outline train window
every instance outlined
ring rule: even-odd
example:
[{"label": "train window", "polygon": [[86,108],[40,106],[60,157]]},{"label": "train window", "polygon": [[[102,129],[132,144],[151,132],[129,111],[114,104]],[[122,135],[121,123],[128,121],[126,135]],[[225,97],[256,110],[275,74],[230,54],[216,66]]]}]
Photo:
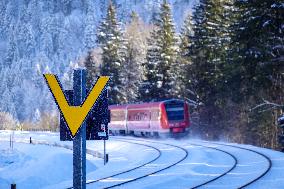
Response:
[{"label": "train window", "polygon": [[125,118],[125,112],[124,111],[112,110],[111,113],[111,121],[123,121]]},{"label": "train window", "polygon": [[166,113],[167,111],[167,116],[169,121],[175,121],[184,120],[184,103],[182,102],[172,101],[169,103],[165,103]]},{"label": "train window", "polygon": [[150,112],[147,110],[143,110],[143,109],[141,110],[129,110],[128,113],[128,121],[148,121],[150,118]]}]

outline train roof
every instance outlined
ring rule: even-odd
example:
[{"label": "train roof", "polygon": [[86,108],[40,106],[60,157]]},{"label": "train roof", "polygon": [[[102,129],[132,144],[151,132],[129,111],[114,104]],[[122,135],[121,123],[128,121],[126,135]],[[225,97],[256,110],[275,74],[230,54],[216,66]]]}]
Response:
[{"label": "train roof", "polygon": [[183,101],[185,100],[175,99],[168,99],[166,100],[154,102],[146,102],[134,104],[130,104],[118,105],[111,105],[110,104],[109,109],[119,109],[134,108],[151,107],[160,107],[161,104],[166,102],[179,101]]}]

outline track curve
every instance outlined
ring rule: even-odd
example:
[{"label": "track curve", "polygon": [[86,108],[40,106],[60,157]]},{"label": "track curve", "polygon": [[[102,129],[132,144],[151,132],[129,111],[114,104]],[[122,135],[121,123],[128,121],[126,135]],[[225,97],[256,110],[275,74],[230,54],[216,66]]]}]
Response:
[{"label": "track curve", "polygon": [[[149,145],[143,144],[132,142],[128,142],[128,143],[140,145],[148,147],[153,149],[158,152],[158,156],[157,156],[149,161],[145,163],[135,167],[127,170],[125,171],[120,172],[109,176],[98,179],[94,181],[91,181],[86,183],[87,185],[98,182],[102,180],[103,180],[113,177],[126,173],[130,172],[142,167],[151,163],[155,161],[159,158],[161,157],[161,151],[157,148],[153,147]],[[117,140],[119,141],[126,142],[122,140],[121,140]],[[72,187],[68,188],[66,189],[69,189],[74,188]]]},{"label": "track curve", "polygon": [[[103,187],[104,189],[117,187],[125,184],[139,180],[149,176],[160,172],[170,168],[181,162],[186,159],[188,155],[188,151],[185,149],[181,147],[175,145],[169,144],[164,144],[163,142],[163,145],[165,145],[176,148],[183,151],[184,152],[184,156],[180,158],[176,161],[167,166],[157,170],[149,172],[146,174],[139,176],[136,177],[120,183],[105,187]],[[161,157],[162,153],[161,152],[159,149],[160,153],[159,157],[158,157],[151,161],[142,165],[136,167],[132,169],[118,173],[114,175],[113,175],[103,178],[95,180],[97,181],[87,182],[88,186],[89,185],[93,183],[101,181],[115,176],[122,175],[129,172],[133,171],[139,168],[145,167],[145,166],[150,164],[154,162]],[[124,138],[115,138],[115,140],[129,143],[147,146],[149,147],[149,145],[141,143],[134,142],[130,140],[128,140]],[[151,141],[151,143],[157,143],[159,142],[155,142]],[[143,141],[141,142],[145,142],[147,141]],[[152,145],[151,147],[153,147]]]},{"label": "track curve", "polygon": [[[231,172],[237,166],[238,162],[237,158],[231,153],[217,148],[204,145],[200,144],[188,143],[193,146],[198,146],[200,147],[212,149],[216,151],[220,152],[229,156],[233,159],[233,163],[231,167],[227,170],[221,174],[205,182],[190,188],[194,189],[197,188],[198,188],[214,181],[218,179]],[[170,144],[162,142],[157,142],[152,140],[138,139],[134,139],[138,141],[142,141],[144,142],[146,141],[155,143],[164,144],[172,146],[173,144]],[[179,147],[175,145],[174,145],[175,147]],[[119,138],[121,137],[117,137],[115,138]],[[177,162],[175,165],[178,164]],[[185,149],[184,149],[184,150],[188,151]],[[153,174],[155,174],[154,172]]]},{"label": "track curve", "polygon": [[[272,166],[272,162],[270,158],[266,155],[262,153],[255,150],[250,149],[238,146],[228,144],[224,144],[215,142],[208,142],[204,141],[201,143],[214,144],[220,146],[226,146],[239,149],[245,150],[256,154],[260,156],[266,160],[267,164],[267,168],[259,175],[253,179],[245,183],[238,187],[236,188],[244,188],[252,184],[257,181],[263,177],[270,171]],[[197,188],[208,185],[209,183],[213,182],[218,179],[213,179],[215,180],[205,182],[201,184],[194,187],[192,188]],[[230,172],[234,170],[237,166],[235,166]],[[226,175],[225,173],[222,177]],[[227,175],[229,173],[228,171]],[[219,178],[221,178],[220,176]]]},{"label": "track curve", "polygon": [[[229,156],[234,160],[234,162],[230,168],[226,171],[219,175],[211,179],[190,188],[193,189],[204,187],[205,187],[209,184],[233,172],[239,164],[238,157],[232,153],[228,150],[220,149],[219,150],[220,146],[226,146],[237,149],[248,151],[264,158],[267,163],[267,167],[264,171],[260,173],[254,178],[235,188],[244,188],[248,186],[262,178],[269,172],[272,166],[272,162],[270,158],[266,155],[262,153],[255,150],[244,148],[245,147],[236,146],[228,144],[223,144],[214,142],[210,142],[202,141],[203,144],[198,144],[190,142],[189,144],[195,146],[199,146],[201,147],[213,149],[228,155]],[[209,146],[206,144],[213,144],[218,145],[217,147]],[[147,141],[147,139],[136,139],[134,140]],[[157,143],[165,144],[166,143],[160,142],[154,142]],[[153,140],[149,140],[149,142],[153,142]]]},{"label": "track curve", "polygon": [[263,177],[271,170],[272,166],[272,162],[270,158],[266,155],[263,153],[259,152],[255,150],[249,149],[242,147],[241,147],[227,144],[213,143],[219,145],[228,146],[236,148],[245,150],[250,151],[259,155],[263,157],[268,163],[268,165],[264,172],[259,175],[259,176],[247,183],[241,186],[240,188],[242,188],[246,187],[262,178]]},{"label": "track curve", "polygon": [[228,155],[232,158],[233,158],[234,162],[234,163],[230,169],[224,172],[218,176],[209,180],[205,182],[195,186],[190,189],[195,189],[208,184],[215,181],[216,180],[224,176],[232,171],[237,166],[238,162],[237,157],[232,154],[228,152],[214,147],[210,147],[202,145],[197,144],[189,143],[190,145],[199,146],[212,149],[222,152]]}]

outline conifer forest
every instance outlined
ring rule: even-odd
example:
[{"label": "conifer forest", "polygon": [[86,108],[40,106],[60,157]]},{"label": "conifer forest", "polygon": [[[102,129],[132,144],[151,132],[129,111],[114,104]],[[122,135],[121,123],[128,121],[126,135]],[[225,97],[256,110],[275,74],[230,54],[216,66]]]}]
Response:
[{"label": "conifer forest", "polygon": [[72,69],[85,66],[88,74],[87,81],[90,88],[99,75],[111,75],[109,90],[109,104],[122,104],[146,102],[172,98],[185,99],[190,104],[191,120],[191,129],[189,137],[210,140],[220,140],[257,145],[258,146],[279,149],[278,136],[282,131],[277,126],[277,119],[284,111],[284,0],[114,0],[110,1],[104,0],[0,0],[0,129],[35,129],[58,130],[58,111],[43,78],[43,73],[57,73],[64,88],[69,89],[72,85]]}]

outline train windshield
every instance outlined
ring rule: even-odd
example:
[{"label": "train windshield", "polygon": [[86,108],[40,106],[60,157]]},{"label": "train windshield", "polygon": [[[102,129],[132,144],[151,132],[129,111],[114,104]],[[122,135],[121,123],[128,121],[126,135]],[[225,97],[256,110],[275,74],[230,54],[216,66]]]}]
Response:
[{"label": "train windshield", "polygon": [[177,121],[184,120],[184,103],[180,101],[169,101],[171,102],[166,102],[165,105],[166,110],[168,119],[170,121]]}]

